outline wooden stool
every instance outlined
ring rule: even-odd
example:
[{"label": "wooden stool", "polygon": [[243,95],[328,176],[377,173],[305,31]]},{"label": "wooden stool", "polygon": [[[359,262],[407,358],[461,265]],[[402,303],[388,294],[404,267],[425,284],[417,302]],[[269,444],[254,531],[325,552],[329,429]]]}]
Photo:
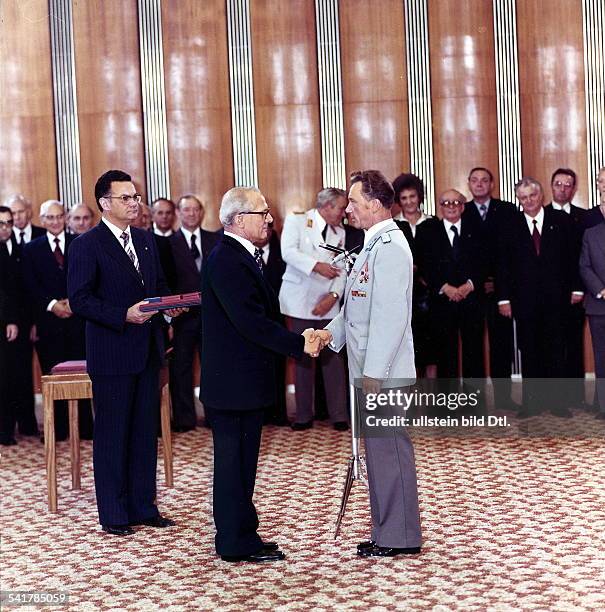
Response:
[{"label": "wooden stool", "polygon": [[[93,399],[91,379],[85,370],[85,361],[81,369],[72,371],[41,376],[44,412],[44,437],[47,478],[48,506],[51,512],[57,512],[56,450],[54,400],[68,400],[69,428],[72,490],[81,488],[80,462],[80,445],[77,400],[82,399]],[[167,381],[167,368],[162,368],[160,377],[161,399],[160,407],[162,442],[166,487],[173,487],[173,459],[170,422],[170,398]],[[67,365],[68,362],[57,366]]]}]

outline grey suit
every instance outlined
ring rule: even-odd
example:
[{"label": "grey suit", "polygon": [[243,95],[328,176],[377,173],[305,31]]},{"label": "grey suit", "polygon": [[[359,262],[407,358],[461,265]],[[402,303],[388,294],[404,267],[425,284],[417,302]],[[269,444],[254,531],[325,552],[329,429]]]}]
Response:
[{"label": "grey suit", "polygon": [[[330,348],[339,352],[346,342],[349,361],[349,378],[357,383],[364,376],[383,380],[383,388],[400,387],[404,378],[409,385],[415,381],[414,351],[411,326],[413,274],[411,253],[405,238],[393,221],[384,226],[367,243],[357,259],[346,283],[344,304],[339,314],[326,328],[334,335]],[[365,441],[372,519],[372,538],[379,546],[401,548],[421,546],[421,534],[415,463],[413,445],[404,428],[391,428],[387,437],[366,437]]]},{"label": "grey suit", "polygon": [[579,267],[581,276],[586,288],[585,299],[586,314],[588,315],[592,339],[595,364],[595,373],[597,380],[597,393],[599,398],[600,410],[605,413],[605,298],[596,298],[605,287],[605,220],[598,225],[586,230],[584,234]]}]

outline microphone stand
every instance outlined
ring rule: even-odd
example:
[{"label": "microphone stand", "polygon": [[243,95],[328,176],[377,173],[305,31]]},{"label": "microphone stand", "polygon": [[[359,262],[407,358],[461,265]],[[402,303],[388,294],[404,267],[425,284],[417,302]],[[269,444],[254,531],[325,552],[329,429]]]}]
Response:
[{"label": "microphone stand", "polygon": [[[348,464],[340,507],[335,526],[334,540],[338,538],[342,521],[345,513],[353,482],[360,480],[367,485],[367,479],[364,477],[362,469],[365,458],[360,453],[360,448],[358,414],[357,415],[355,388],[351,381],[349,384],[349,408],[351,427],[351,455],[348,461]],[[350,274],[356,258],[355,252],[359,250],[363,245],[359,245],[350,250],[342,249],[325,244],[321,244],[320,247],[337,254],[333,262],[334,263],[344,260],[347,275]]]}]

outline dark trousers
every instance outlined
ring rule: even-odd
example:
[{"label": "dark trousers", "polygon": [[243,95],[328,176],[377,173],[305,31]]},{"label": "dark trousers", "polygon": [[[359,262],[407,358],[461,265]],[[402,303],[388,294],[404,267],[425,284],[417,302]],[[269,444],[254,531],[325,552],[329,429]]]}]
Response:
[{"label": "dark trousers", "polygon": [[101,525],[125,525],[158,516],[158,510],[156,504],[157,426],[159,415],[159,361],[156,357],[140,374],[126,375],[91,375],[95,408],[95,420],[93,450],[94,477],[99,518]]},{"label": "dark trousers", "polygon": [[605,315],[589,315],[589,323],[592,339],[595,366],[596,388],[596,394],[595,405],[599,406],[600,412],[605,413]]},{"label": "dark trousers", "polygon": [[464,378],[484,378],[483,351],[483,334],[484,324],[482,304],[479,300],[471,296],[459,303],[450,302],[446,295],[441,295],[433,302],[432,313],[435,330],[435,337],[438,343],[437,352],[438,377],[443,378],[458,378],[458,336],[459,332],[462,342],[462,372]]},{"label": "dark trousers", "polygon": [[23,435],[37,435],[38,429],[35,413],[35,402],[34,398],[32,368],[33,345],[29,339],[29,326],[19,326],[19,334],[16,340],[6,344],[7,363],[4,371],[10,384],[9,394],[13,418],[18,425],[19,433]]},{"label": "dark trousers", "polygon": [[512,380],[511,380],[514,345],[513,336],[513,326],[512,319],[502,316],[499,312],[496,295],[492,293],[485,297],[484,304],[484,311],[487,325],[490,351],[490,374],[494,389],[495,407],[508,407],[511,403]]},{"label": "dark trousers", "polygon": [[195,318],[191,317],[186,314],[187,318],[182,321],[175,319],[173,325],[174,334],[172,342],[173,350],[169,358],[170,378],[170,389],[172,408],[172,422],[174,427],[181,428],[194,428],[197,421],[194,401],[193,380],[193,365],[195,353],[200,351],[200,330],[201,326],[199,312]]},{"label": "dark trousers", "polygon": [[[313,421],[315,368],[321,366],[329,416],[332,422],[347,422],[346,378],[345,365],[343,354],[324,349],[316,359],[306,355],[295,363],[296,378],[296,422],[303,423]],[[291,317],[290,322],[290,328],[292,332],[299,334],[308,328],[323,329],[331,320],[308,320]]]},{"label": "dark trousers", "polygon": [[584,333],[585,313],[583,305],[580,303],[569,306],[565,322],[564,335],[565,348],[564,371],[563,376],[567,379],[576,379],[566,381],[566,392],[565,403],[572,407],[576,407],[581,406],[584,400],[584,380],[585,376],[584,359]]},{"label": "dark trousers", "polygon": [[262,541],[257,532],[259,522],[253,499],[264,412],[262,409],[249,411],[215,409],[205,406],[206,416],[212,430],[214,447],[213,510],[214,520],[217,532],[215,539],[216,552],[220,555],[237,556],[255,553],[262,548]]},{"label": "dark trousers", "polygon": [[[553,388],[549,388],[543,383],[536,386],[536,379],[558,379],[564,376],[564,318],[554,310],[549,310],[549,305],[545,303],[545,307],[528,316],[517,318],[517,334],[521,357],[521,368],[523,380],[523,405],[532,412],[539,412],[543,410],[563,407],[564,401],[560,392],[560,384],[557,393],[553,393]],[[548,401],[544,398],[548,390]]]}]

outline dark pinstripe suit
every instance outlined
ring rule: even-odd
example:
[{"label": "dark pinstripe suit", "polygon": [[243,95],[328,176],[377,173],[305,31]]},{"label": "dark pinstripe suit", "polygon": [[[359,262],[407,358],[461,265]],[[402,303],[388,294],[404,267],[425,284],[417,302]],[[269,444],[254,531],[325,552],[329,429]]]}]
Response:
[{"label": "dark pinstripe suit", "polygon": [[158,393],[158,373],[164,352],[161,319],[158,314],[142,325],[126,323],[127,309],[147,297],[168,294],[153,234],[131,227],[132,243],[139,260],[143,281],[139,277],[132,263],[119,242],[104,222],[77,238],[71,245],[68,278],[68,293],[72,310],[86,319],[86,352],[88,371],[92,379],[95,410],[95,421],[93,455],[97,501],[100,523],[104,525],[122,525],[139,522],[158,515],[155,499],[156,492],[157,432],[159,398]]}]

